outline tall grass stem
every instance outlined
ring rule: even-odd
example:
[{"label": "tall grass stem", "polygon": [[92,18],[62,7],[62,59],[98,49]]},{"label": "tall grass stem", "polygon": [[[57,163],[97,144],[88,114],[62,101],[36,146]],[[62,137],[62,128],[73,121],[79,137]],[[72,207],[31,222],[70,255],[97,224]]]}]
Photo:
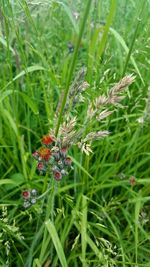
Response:
[{"label": "tall grass stem", "polygon": [[57,136],[58,134],[59,129],[61,122],[64,109],[68,94],[69,90],[69,88],[73,73],[76,63],[78,52],[81,41],[84,31],[85,26],[88,16],[90,10],[90,6],[92,2],[92,0],[88,0],[87,4],[81,25],[77,42],[74,53],[71,64],[70,70],[69,72],[65,90],[64,95],[62,102],[58,119],[58,123],[57,123],[55,135]]},{"label": "tall grass stem", "polygon": [[128,65],[130,59],[134,44],[135,43],[139,28],[141,21],[141,19],[144,8],[146,1],[143,1],[141,10],[137,20],[137,22],[134,34],[132,40],[131,44],[129,48],[128,54],[127,55],[126,60],[123,71],[122,76],[123,78],[125,74],[127,69]]}]

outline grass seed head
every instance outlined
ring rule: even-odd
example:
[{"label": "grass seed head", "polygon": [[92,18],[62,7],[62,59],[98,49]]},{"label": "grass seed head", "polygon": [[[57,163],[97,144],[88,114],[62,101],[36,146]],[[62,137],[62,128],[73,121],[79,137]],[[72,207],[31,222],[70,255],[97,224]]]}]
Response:
[{"label": "grass seed head", "polygon": [[108,131],[99,131],[97,132],[92,132],[88,134],[84,140],[84,142],[89,141],[98,140],[103,138],[109,135],[111,133]]},{"label": "grass seed head", "polygon": [[134,82],[135,78],[135,76],[129,75],[127,76],[126,76],[120,80],[117,84],[110,89],[109,93],[113,95],[117,94],[125,90],[128,86]]}]

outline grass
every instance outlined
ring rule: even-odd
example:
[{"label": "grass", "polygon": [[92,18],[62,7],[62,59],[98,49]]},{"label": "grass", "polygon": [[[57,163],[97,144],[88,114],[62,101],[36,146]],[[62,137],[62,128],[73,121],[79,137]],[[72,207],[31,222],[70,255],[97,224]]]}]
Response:
[{"label": "grass", "polygon": [[[149,16],[150,2],[146,1],[64,1],[5,1],[1,0],[0,11],[0,108],[0,191],[1,198],[0,205],[0,266],[21,266],[30,267],[49,266],[118,267],[139,266],[148,267],[150,251],[149,247],[150,231],[149,215],[150,169],[149,163],[150,157],[149,149],[150,145],[149,134],[150,126],[149,119],[145,120],[143,124],[139,124],[137,119],[143,116],[149,83],[149,52],[150,20]],[[36,170],[36,164],[30,154],[40,146],[41,137],[49,131],[54,125],[55,112],[61,92],[65,90],[64,100],[57,124],[57,133],[59,129],[70,84],[82,66],[87,68],[86,80],[90,85],[85,94],[85,98],[91,100],[101,94],[105,94],[110,87],[121,79],[123,75],[133,73],[136,77],[135,82],[130,86],[122,103],[125,107],[117,109],[105,122],[89,125],[89,131],[93,131],[106,129],[111,132],[110,136],[102,140],[93,142],[93,153],[88,156],[83,155],[77,148],[72,148],[70,152],[74,168],[61,182],[55,183],[52,178],[49,190],[45,192],[48,177],[39,176]],[[46,196],[29,209],[22,209],[21,191],[28,188],[36,188],[40,193]],[[85,103],[78,107],[78,122],[81,123],[87,107]],[[136,180],[135,185],[130,184],[130,179],[134,176]],[[73,53],[67,48],[70,42],[74,49]],[[74,12],[79,12],[79,19],[75,18]]]}]

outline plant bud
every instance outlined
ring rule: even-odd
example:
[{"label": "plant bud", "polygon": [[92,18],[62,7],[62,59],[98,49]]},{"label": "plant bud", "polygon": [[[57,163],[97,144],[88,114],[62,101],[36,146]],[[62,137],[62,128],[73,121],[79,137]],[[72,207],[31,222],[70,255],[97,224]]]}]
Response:
[{"label": "plant bud", "polygon": [[39,153],[40,152],[36,151],[32,153],[32,155],[34,158],[34,159],[38,160],[39,156]]},{"label": "plant bud", "polygon": [[33,198],[30,200],[31,204],[35,204],[36,203],[36,199],[34,198]]},{"label": "plant bud", "polygon": [[23,204],[23,206],[25,209],[30,207],[31,205],[29,201],[25,201]]},{"label": "plant bud", "polygon": [[30,191],[23,191],[21,194],[24,199],[29,199],[30,197]]},{"label": "plant bud", "polygon": [[68,173],[66,170],[62,169],[61,172],[62,176],[66,176]]},{"label": "plant bud", "polygon": [[39,162],[37,166],[38,170],[41,171],[45,171],[46,169],[43,163],[41,162]]},{"label": "plant bud", "polygon": [[64,147],[60,149],[60,155],[65,158],[65,157],[67,153],[67,149],[68,151],[67,147]]},{"label": "plant bud", "polygon": [[35,195],[36,197],[38,193],[36,189],[32,189],[31,191],[31,195],[35,197]]},{"label": "plant bud", "polygon": [[61,170],[64,166],[63,162],[60,160],[57,162],[59,168],[61,168]]},{"label": "plant bud", "polygon": [[131,186],[135,186],[136,184],[136,178],[133,176],[132,175],[129,179],[129,182]]},{"label": "plant bud", "polygon": [[57,170],[56,169],[53,173],[55,180],[57,180],[58,181],[62,179],[62,175],[60,171]]},{"label": "plant bud", "polygon": [[64,160],[64,164],[67,166],[71,166],[72,161],[70,157],[66,157]]},{"label": "plant bud", "polygon": [[59,152],[53,152],[52,155],[55,159],[55,160],[59,160],[60,159],[60,155]]}]

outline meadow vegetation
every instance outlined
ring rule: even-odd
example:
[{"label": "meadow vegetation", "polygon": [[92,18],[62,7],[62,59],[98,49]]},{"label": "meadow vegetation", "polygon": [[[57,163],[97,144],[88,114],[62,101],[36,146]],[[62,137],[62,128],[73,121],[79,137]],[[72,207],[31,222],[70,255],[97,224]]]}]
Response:
[{"label": "meadow vegetation", "polygon": [[[0,266],[37,267],[44,266],[81,267],[150,267],[150,211],[149,207],[150,201],[150,84],[149,78],[150,48],[150,0],[139,1],[131,0],[92,0],[46,0],[42,1],[16,0],[0,0],[0,197]],[[57,138],[71,146],[68,152],[66,167],[72,162],[71,167],[60,176],[55,174],[57,169],[53,169],[53,175],[44,169],[37,170],[37,162],[32,154],[41,147],[41,138],[50,132],[55,136],[55,147],[60,142]],[[36,202],[32,205],[24,205],[23,199],[28,191],[36,195]],[[106,104],[105,108],[98,111],[102,104]],[[122,88],[119,81],[126,83]]]}]

